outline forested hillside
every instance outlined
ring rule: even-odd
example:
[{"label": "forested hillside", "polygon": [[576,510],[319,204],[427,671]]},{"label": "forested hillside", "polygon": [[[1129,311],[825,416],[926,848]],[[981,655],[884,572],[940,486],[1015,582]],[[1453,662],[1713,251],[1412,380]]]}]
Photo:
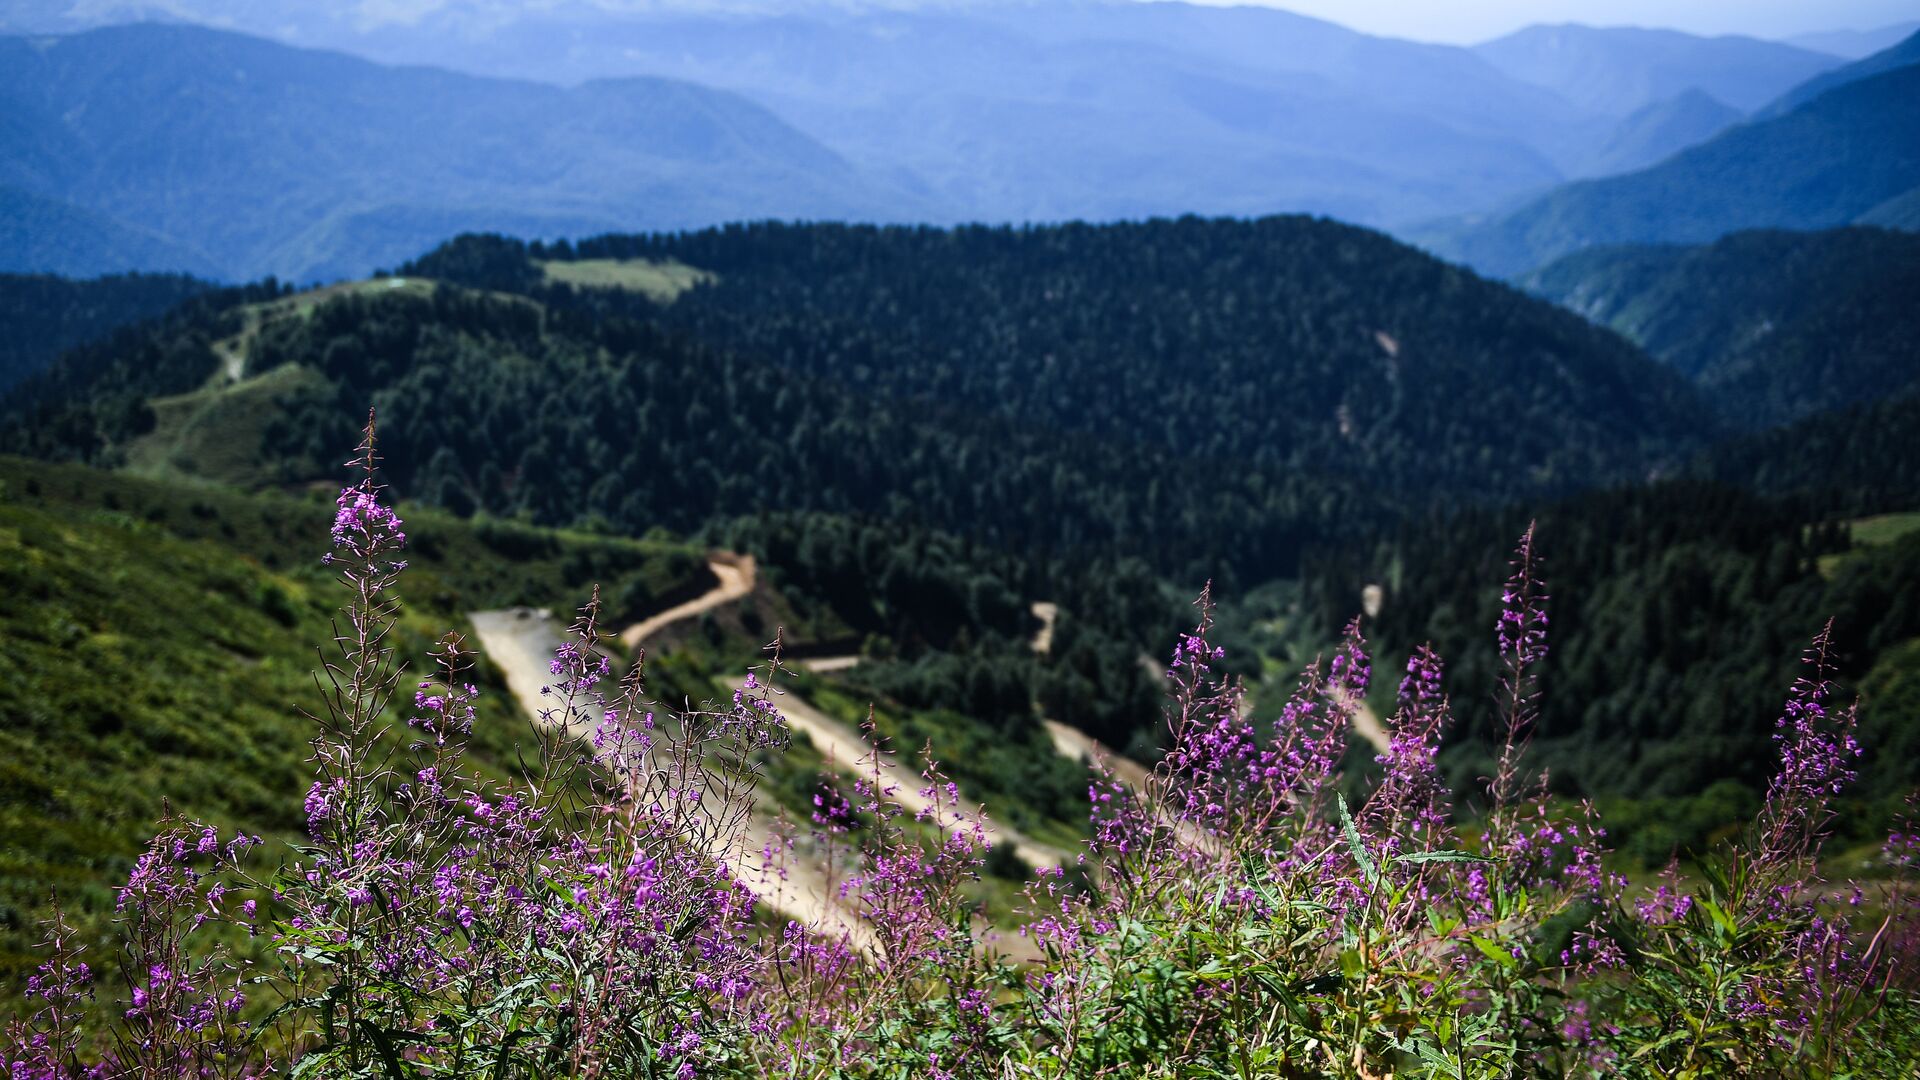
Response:
[{"label": "forested hillside", "polygon": [[[1496,659],[1484,638],[1501,599],[1483,583],[1500,570],[1499,537],[1520,532],[1534,516],[1553,598],[1553,626],[1563,646],[1543,676],[1546,706],[1532,734],[1560,789],[1574,793],[1670,798],[1695,795],[1718,780],[1737,780],[1756,802],[1765,785],[1767,750],[1779,704],[1765,687],[1793,679],[1805,642],[1832,617],[1838,674],[1855,685],[1886,662],[1886,673],[1901,669],[1900,651],[1920,635],[1920,529],[1886,544],[1851,546],[1848,515],[1804,498],[1769,500],[1724,484],[1684,481],[1586,495],[1556,504],[1410,520],[1373,544],[1322,548],[1303,574],[1318,621],[1327,626],[1353,614],[1363,584],[1380,584],[1386,591],[1374,629],[1382,652],[1400,656],[1427,642],[1449,659],[1449,678],[1474,686],[1493,680]],[[1920,780],[1905,703],[1867,701],[1862,738],[1875,748],[1865,765],[1867,790],[1877,797],[1897,797]],[[1460,701],[1458,715],[1472,735],[1457,744],[1449,772],[1456,783],[1469,784],[1490,764],[1474,748],[1498,742],[1492,714],[1475,701]]]},{"label": "forested hillside", "polygon": [[1810,506],[1834,512],[1878,513],[1920,507],[1920,440],[1912,435],[1920,426],[1920,395],[1909,394],[1872,404],[1818,413],[1790,425],[1731,439],[1712,447],[1689,465],[1688,472],[1762,493],[1799,496]]},{"label": "forested hillside", "polygon": [[[1689,388],[1620,339],[1539,301],[1433,261],[1376,234],[1307,218],[1019,230],[896,230],[770,226],[667,237],[610,238],[560,252],[470,237],[403,270],[479,288],[361,290],[251,331],[243,381],[223,382],[214,346],[250,325],[245,311],[174,320],[144,340],[74,354],[42,384],[24,388],[9,444],[41,454],[199,470],[251,439],[244,478],[286,482],[325,475],[358,407],[373,400],[390,419],[389,464],[402,487],[462,512],[480,508],[559,524],[596,517],[623,527],[693,527],[713,517],[771,508],[891,514],[1029,553],[1127,552],[1183,576],[1291,574],[1303,538],[1364,527],[1396,503],[1562,491],[1679,462],[1708,426]],[[643,291],[546,285],[543,259],[672,259],[717,278],[662,306]],[[160,452],[214,441],[204,454]]]},{"label": "forested hillside", "polygon": [[1875,400],[1912,390],[1920,379],[1914,360],[1920,346],[1920,235],[1856,228],[1817,233],[1742,232],[1699,247],[1648,246],[1596,249],[1575,254],[1521,278],[1519,284],[1622,333],[1690,378],[1730,424],[1757,427],[1789,421],[1819,410]]},{"label": "forested hillside", "polygon": [[[304,819],[283,791],[302,787],[312,725],[298,710],[313,691],[314,640],[327,636],[335,574],[320,562],[331,499],[254,495],[105,474],[84,468],[0,457],[0,593],[10,601],[0,613],[0,784],[8,793],[0,831],[0,971],[25,978],[28,950],[41,936],[34,920],[52,888],[90,940],[104,936],[115,896],[166,799],[174,812],[253,834],[300,834]],[[465,630],[468,611],[518,604],[570,608],[601,582],[612,619],[646,611],[706,573],[697,549],[672,541],[644,542],[470,522],[408,508],[415,585],[395,646],[417,672],[443,631]],[[489,690],[479,700],[476,752],[497,773],[529,738],[495,668],[481,660],[473,679]]]},{"label": "forested hillside", "polygon": [[[554,250],[470,237],[417,261],[406,272],[543,295],[550,303],[608,313],[643,310],[664,325],[709,345],[890,400],[955,405],[1017,425],[1158,447],[1183,457],[1326,475],[1401,494],[1438,488],[1478,495],[1561,489],[1644,471],[1698,435],[1701,409],[1687,390],[1616,339],[1368,231],[1301,217],[1247,222],[1189,219],[1132,225],[960,230],[758,226],[661,236],[605,237]],[[619,290],[579,290],[564,298],[540,287],[544,260],[683,262],[716,277],[661,309]]]},{"label": "forested hillside", "polygon": [[[1534,513],[1561,586],[1557,626],[1574,644],[1541,739],[1567,790],[1674,793],[1741,772],[1767,734],[1769,696],[1815,622],[1835,613],[1848,676],[1864,676],[1911,637],[1908,571],[1894,548],[1842,560],[1841,520],[1920,506],[1905,417],[1820,412],[1796,428],[1708,446],[1717,425],[1683,376],[1701,377],[1741,427],[1774,401],[1803,399],[1790,416],[1899,372],[1907,314],[1890,304],[1911,239],[1864,229],[1810,237],[1757,233],[1697,251],[1658,249],[1582,257],[1545,276],[1664,355],[1665,365],[1570,313],[1347,226],[1304,219],[1186,221],[1125,226],[961,230],[762,226],[548,246],[464,236],[381,280],[296,295],[272,283],[200,297],[162,319],[78,350],[14,394],[6,444],[43,456],[260,487],[330,478],[360,409],[380,407],[389,477],[410,496],[454,511],[637,533],[663,526],[758,556],[780,590],[836,627],[835,648],[869,654],[854,684],[905,709],[941,709],[1024,741],[1048,715],[1150,756],[1158,683],[1138,657],[1156,655],[1201,582],[1259,608],[1275,579],[1298,591],[1284,642],[1254,632],[1235,662],[1266,678],[1330,642],[1368,583],[1387,589],[1378,631],[1391,651],[1433,637],[1470,678],[1488,674],[1480,642],[1492,558]],[[1773,320],[1761,342],[1846,341],[1859,378],[1715,352],[1737,329]],[[1028,604],[1060,604],[1052,653],[1033,654]],[[1474,725],[1449,764],[1457,783],[1472,780],[1487,731]],[[1599,494],[1576,493],[1685,469],[1705,479]],[[1712,380],[1722,370],[1753,372],[1751,382]]]},{"label": "forested hillside", "polygon": [[209,286],[185,276],[135,274],[79,281],[49,276],[0,275],[0,325],[7,329],[0,337],[0,392],[51,364],[62,351],[104,335],[121,326],[159,316]]}]

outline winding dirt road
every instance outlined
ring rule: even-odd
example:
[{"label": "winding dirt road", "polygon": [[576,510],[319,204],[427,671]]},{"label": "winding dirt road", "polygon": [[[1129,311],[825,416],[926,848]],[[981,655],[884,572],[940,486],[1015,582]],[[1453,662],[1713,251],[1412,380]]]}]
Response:
[{"label": "winding dirt road", "polygon": [[1115,777],[1136,791],[1144,791],[1150,771],[1142,764],[1118,753],[1079,729],[1054,720],[1044,720],[1044,725],[1055,748],[1060,755],[1076,761],[1083,760],[1102,765]]},{"label": "winding dirt road", "polygon": [[630,650],[636,648],[666,627],[679,621],[697,616],[714,608],[746,597],[757,584],[757,567],[754,556],[715,552],[709,555],[708,566],[719,582],[718,586],[695,598],[649,617],[627,628],[619,637]]},{"label": "winding dirt road", "polygon": [[1031,605],[1030,610],[1033,616],[1040,620],[1041,626],[1030,641],[1032,651],[1037,654],[1045,655],[1050,653],[1059,609],[1057,603],[1046,601],[1037,601]]},{"label": "winding dirt road", "polygon": [[[819,751],[833,763],[854,773],[868,773],[871,768],[871,747],[857,731],[796,696],[776,691],[776,705],[792,730],[804,733]],[[889,759],[882,769],[882,783],[893,789],[888,800],[917,815],[933,810],[932,801],[923,793],[921,777]],[[1069,858],[1062,850],[1030,840],[1008,826],[989,822],[986,830],[989,841],[995,845],[1010,843],[1017,855],[1030,866],[1059,866]],[[954,827],[952,812],[956,810],[967,818],[979,818],[984,809],[963,796],[957,806],[949,806],[941,827],[948,829]],[[736,690],[745,684],[743,679],[730,683]]]},{"label": "winding dirt road", "polygon": [[[876,946],[871,930],[836,899],[838,890],[818,863],[797,850],[792,857],[769,860],[767,854],[785,849],[775,817],[757,808],[744,822],[727,851],[716,852],[732,874],[771,907],[819,932],[845,936],[860,948],[870,950]],[[517,703],[530,720],[539,724],[542,709],[551,707],[540,694],[550,679],[549,662],[564,638],[564,629],[546,609],[515,608],[469,614],[481,649],[500,668]],[[572,725],[575,737],[587,737],[584,719]],[[751,560],[744,578],[752,582]]]}]

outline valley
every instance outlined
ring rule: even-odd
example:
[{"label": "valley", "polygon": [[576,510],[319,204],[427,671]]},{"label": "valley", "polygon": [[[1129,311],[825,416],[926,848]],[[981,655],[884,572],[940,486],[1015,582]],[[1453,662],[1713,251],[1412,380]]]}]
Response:
[{"label": "valley", "polygon": [[405,16],[178,1],[167,18],[28,0],[0,12],[0,991],[4,1071],[41,1080],[618,1076],[1246,1080],[1308,1076],[1905,1076],[1919,1030],[1920,554],[1920,34],[1907,24],[1796,35],[1523,23],[1474,44],[1393,37],[1275,8],[1104,1],[947,5],[425,4]]}]

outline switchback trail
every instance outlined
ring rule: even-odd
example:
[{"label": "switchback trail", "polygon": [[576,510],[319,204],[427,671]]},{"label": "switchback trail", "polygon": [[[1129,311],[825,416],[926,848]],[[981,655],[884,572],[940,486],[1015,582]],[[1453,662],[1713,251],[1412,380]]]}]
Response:
[{"label": "switchback trail", "polygon": [[[843,933],[857,946],[871,951],[876,944],[871,932],[859,918],[836,902],[837,889],[823,869],[797,851],[771,866],[766,853],[784,850],[775,818],[758,808],[743,823],[729,850],[717,853],[735,879],[751,888],[762,901],[795,920],[823,933]],[[549,664],[563,638],[563,628],[548,611],[525,608],[470,613],[470,618],[482,650],[500,668],[516,701],[530,720],[538,725],[543,710],[554,707],[540,693],[551,679]],[[592,735],[577,722],[569,734],[584,740]]]},{"label": "switchback trail", "polygon": [[[818,750],[841,767],[856,774],[871,775],[873,748],[859,732],[794,695],[776,693],[776,705],[792,730],[805,733]],[[923,793],[921,777],[900,767],[893,760],[886,760],[881,768],[881,784],[893,789],[887,799],[916,815],[934,810],[932,801]],[[1065,852],[1029,839],[1007,826],[988,821],[985,832],[993,844],[1010,843],[1018,856],[1030,866],[1058,866],[1070,860]],[[953,829],[952,812],[956,810],[966,818],[982,819],[984,811],[978,804],[961,797],[958,804],[947,806],[947,815],[940,823],[943,829]],[[744,685],[744,678],[730,681],[736,690]]]},{"label": "switchback trail", "polygon": [[621,633],[621,640],[630,649],[635,649],[664,628],[679,621],[699,615],[721,605],[744,598],[753,590],[757,581],[757,566],[753,556],[714,551],[709,555],[708,565],[720,584],[700,596],[653,615],[631,626]]}]

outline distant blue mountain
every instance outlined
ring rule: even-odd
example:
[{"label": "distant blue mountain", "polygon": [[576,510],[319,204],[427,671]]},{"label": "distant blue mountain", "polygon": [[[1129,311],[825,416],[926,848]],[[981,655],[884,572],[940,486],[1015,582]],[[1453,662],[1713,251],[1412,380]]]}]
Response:
[{"label": "distant blue mountain", "polygon": [[1837,87],[1780,116],[1739,126],[1648,169],[1622,176],[1564,185],[1513,210],[1478,221],[1456,222],[1410,232],[1410,236],[1438,253],[1496,275],[1517,274],[1588,247],[1634,243],[1698,243],[1746,228],[1818,229],[1848,224],[1879,209],[1920,185],[1920,64],[1872,75]]},{"label": "distant blue mountain", "polygon": [[1759,107],[1795,85],[1844,62],[1837,57],[1784,44],[1737,36],[1701,37],[1668,30],[1560,25],[1530,27],[1475,47],[1473,52],[1510,77],[1554,91],[1574,105],[1605,114],[1623,116],[1658,102],[1670,100],[1694,89],[1745,112]]},{"label": "distant blue mountain", "polygon": [[[1544,28],[1468,49],[1380,38],[1271,8],[1086,0],[957,4],[898,10],[827,3],[736,11],[667,2],[629,5],[570,0],[531,5],[452,0],[383,21],[366,5],[264,5],[248,0],[14,0],[0,25],[42,32],[155,13],[176,21],[39,40],[0,38],[0,184],[50,199],[203,259],[199,273],[335,276],[397,261],[455,230],[486,229],[544,236],[694,225],[747,218],[1034,221],[1306,211],[1386,228],[1505,209],[1568,180],[1640,168],[1714,136],[1748,107],[1841,60],[1771,42],[1632,31]],[[44,232],[0,250],[0,267],[38,266],[19,252],[62,249],[58,232]],[[279,44],[177,23],[195,18],[278,38]],[[80,272],[128,268],[83,261]]]},{"label": "distant blue mountain", "polygon": [[1270,8],[1218,8],[1184,4],[1048,0],[1044,3],[931,6],[915,11],[791,5],[774,14],[703,12],[663,5],[614,13],[586,4],[531,8],[511,18],[488,20],[477,5],[452,3],[415,23],[331,30],[330,44],[382,58],[556,80],[624,72],[648,72],[745,93],[861,166],[911,182],[958,218],[996,220],[1104,219],[1185,212],[1242,214],[1302,209],[1378,225],[1479,206],[1560,180],[1591,134],[1612,125],[1505,77],[1464,50],[1379,38]]},{"label": "distant blue mountain", "polygon": [[1920,30],[1920,20],[1910,20],[1870,30],[1841,30],[1800,34],[1787,39],[1788,44],[1849,59],[1861,59],[1889,48]]},{"label": "distant blue mountain", "polygon": [[1585,176],[1604,176],[1634,171],[1660,161],[1685,148],[1700,144],[1743,119],[1743,113],[1696,88],[1687,90],[1676,97],[1646,105],[1628,115],[1579,171]]},{"label": "distant blue mountain", "polygon": [[185,272],[211,276],[220,272],[212,259],[181,244],[112,217],[14,187],[0,186],[0,271],[26,271],[82,277],[124,269]]},{"label": "distant blue mountain", "polygon": [[1518,283],[1625,335],[1708,391],[1707,398],[1734,427],[1753,427],[1786,422],[1817,411],[1909,393],[1920,386],[1920,367],[1913,362],[1920,332],[1920,236],[1874,229],[1847,228],[1813,233],[1762,231],[1735,233],[1703,246],[1651,245],[1597,248],[1575,254],[1522,277]]},{"label": "distant blue mountain", "polygon": [[1835,69],[1791,89],[1756,113],[1756,117],[1761,118],[1783,115],[1833,89],[1877,74],[1920,63],[1920,30],[1916,30],[1885,49],[1855,62]]},{"label": "distant blue mountain", "polygon": [[47,39],[0,39],[0,186],[76,208],[72,213],[37,211],[7,231],[0,269],[82,273],[128,269],[178,269],[237,278],[273,273],[294,280],[358,273],[400,261],[456,230],[500,229],[538,235],[689,226],[756,216],[917,218],[928,211],[908,194],[869,180],[843,159],[737,95],[663,79],[602,80],[570,88],[393,66],[196,27],[146,24]]}]

